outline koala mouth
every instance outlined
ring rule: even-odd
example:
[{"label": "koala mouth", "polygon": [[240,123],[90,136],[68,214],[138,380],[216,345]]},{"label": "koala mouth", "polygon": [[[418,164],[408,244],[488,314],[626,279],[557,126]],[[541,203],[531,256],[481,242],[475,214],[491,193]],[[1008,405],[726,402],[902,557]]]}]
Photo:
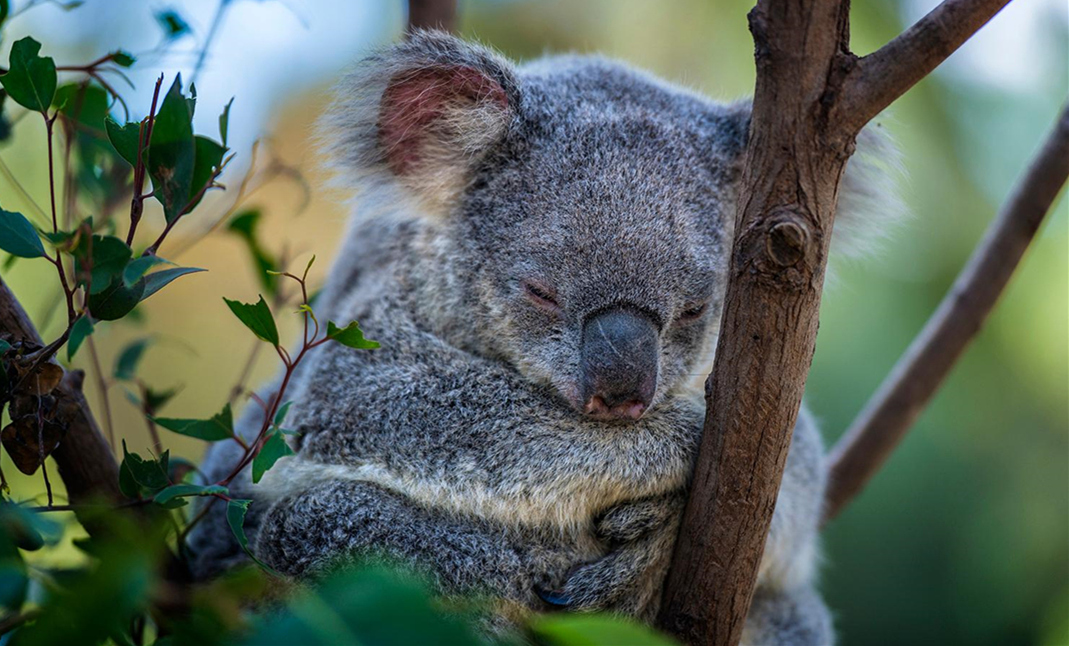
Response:
[{"label": "koala mouth", "polygon": [[658,378],[659,330],[654,320],[648,315],[625,306],[620,306],[594,313],[584,322],[581,352],[578,409],[587,418],[600,421],[624,422],[638,420],[648,411],[656,392]]}]

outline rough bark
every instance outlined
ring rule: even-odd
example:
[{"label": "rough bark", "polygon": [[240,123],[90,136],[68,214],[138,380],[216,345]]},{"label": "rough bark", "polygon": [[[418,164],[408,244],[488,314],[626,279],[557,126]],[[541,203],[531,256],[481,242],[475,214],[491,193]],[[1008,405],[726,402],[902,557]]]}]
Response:
[{"label": "rough bark", "polygon": [[832,519],[859,492],[884,462],[940,386],[958,359],[981,328],[1069,176],[1069,110],[1068,106],[1063,109],[1051,133],[937,310],[832,452],[826,519]]},{"label": "rough bark", "polygon": [[[92,501],[109,501],[118,503],[125,500],[118,487],[118,466],[109,446],[101,433],[81,390],[83,375],[80,371],[71,371],[66,374],[54,393],[58,401],[72,404],[73,415],[66,435],[52,455],[67,491],[69,501],[75,505]],[[0,332],[9,333],[16,339],[42,344],[42,340],[30,319],[6,284],[0,279]],[[95,514],[79,518],[91,533],[94,526],[92,518]]]},{"label": "rough bark", "polygon": [[452,32],[456,32],[457,0],[408,0],[408,21],[407,30],[411,31],[419,29],[437,29]]},{"label": "rough bark", "polygon": [[866,122],[959,46],[1004,3],[987,0],[950,0],[885,48],[862,60],[849,51],[849,0],[759,0],[750,17],[757,68],[753,113],[740,190],[729,281],[714,368],[706,385],[707,416],[690,494],[666,586],[658,624],[689,644],[738,645],[748,610],[814,348],[821,292],[839,184],[856,136]]}]

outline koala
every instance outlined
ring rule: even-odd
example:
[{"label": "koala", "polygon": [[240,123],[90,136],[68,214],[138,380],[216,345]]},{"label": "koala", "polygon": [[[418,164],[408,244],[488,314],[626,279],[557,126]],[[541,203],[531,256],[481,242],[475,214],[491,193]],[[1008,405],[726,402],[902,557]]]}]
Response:
[{"label": "koala", "polygon": [[[245,472],[231,486],[236,495],[254,499],[245,525],[257,557],[283,573],[312,578],[339,562],[381,554],[427,573],[442,594],[492,598],[493,626],[507,626],[538,610],[610,611],[649,621],[655,617],[704,423],[703,380],[711,369],[725,289],[741,163],[749,128],[749,103],[721,104],[614,61],[588,56],[551,56],[518,66],[482,46],[438,32],[421,32],[362,61],[340,85],[323,137],[342,181],[355,190],[354,216],[317,307],[320,319],[356,320],[382,348],[364,352],[329,343],[311,354],[293,380],[294,456],[283,459],[255,486]],[[743,643],[823,646],[834,641],[829,613],[816,590],[817,535],[826,479],[822,442],[815,422],[803,408],[796,425]],[[854,220],[889,200],[879,160],[887,158],[885,141],[866,131],[842,182],[835,236],[864,241]],[[219,505],[190,536],[195,574],[206,577],[243,559]],[[213,445],[202,467],[210,481],[228,474],[243,451],[233,442]],[[260,427],[262,411],[251,410],[238,425],[248,438]]]}]

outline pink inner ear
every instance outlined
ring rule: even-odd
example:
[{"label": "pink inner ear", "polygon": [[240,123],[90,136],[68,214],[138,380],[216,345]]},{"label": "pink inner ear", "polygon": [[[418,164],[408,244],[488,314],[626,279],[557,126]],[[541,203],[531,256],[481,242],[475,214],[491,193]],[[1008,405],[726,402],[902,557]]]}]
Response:
[{"label": "pink inner ear", "polygon": [[468,103],[474,109],[481,103],[491,103],[503,110],[509,105],[506,93],[500,84],[482,72],[466,66],[430,67],[400,74],[392,79],[383,95],[378,125],[380,142],[385,152],[387,163],[392,171],[400,175],[410,172],[420,161],[422,149],[428,138],[434,136],[434,123],[451,107],[461,107]]}]

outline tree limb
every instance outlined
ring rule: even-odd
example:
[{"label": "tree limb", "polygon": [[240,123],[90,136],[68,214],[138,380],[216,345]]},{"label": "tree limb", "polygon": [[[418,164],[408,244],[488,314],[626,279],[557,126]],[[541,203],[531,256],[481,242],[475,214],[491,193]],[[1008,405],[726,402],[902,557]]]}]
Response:
[{"label": "tree limb", "polygon": [[839,106],[841,118],[859,129],[933,70],[1003,8],[1011,0],[945,0],[911,27],[877,51],[858,60],[856,68],[845,82],[843,103]]},{"label": "tree limb", "polygon": [[457,0],[408,0],[408,20],[407,31],[411,32],[418,29],[437,29],[452,32],[456,32]]},{"label": "tree limb", "polygon": [[[52,454],[65,485],[70,503],[75,504],[104,500],[118,502],[125,501],[118,486],[118,465],[92,414],[81,389],[84,375],[81,371],[71,371],[66,373],[60,384],[53,393],[62,407],[69,411],[69,426],[63,439]],[[43,341],[23,308],[6,284],[0,278],[0,332],[10,333],[16,340],[23,340],[43,345]],[[79,519],[89,532],[93,533],[95,513]]]},{"label": "tree limb", "polygon": [[833,450],[830,457],[830,481],[825,519],[832,519],[861,490],[884,462],[937,390],[959,357],[978,332],[995,304],[1069,175],[1069,108],[1067,104],[1044,144],[950,290],[924,328]]},{"label": "tree limb", "polygon": [[666,585],[659,618],[660,625],[686,643],[725,646],[738,644],[750,605],[788,451],[814,349],[821,291],[839,182],[853,145],[853,134],[830,120],[828,108],[834,105],[842,78],[834,73],[842,61],[850,61],[847,0],[760,0],[750,16],[757,66],[757,82],[737,208],[732,259],[713,371],[706,385],[706,420],[690,493]]}]

